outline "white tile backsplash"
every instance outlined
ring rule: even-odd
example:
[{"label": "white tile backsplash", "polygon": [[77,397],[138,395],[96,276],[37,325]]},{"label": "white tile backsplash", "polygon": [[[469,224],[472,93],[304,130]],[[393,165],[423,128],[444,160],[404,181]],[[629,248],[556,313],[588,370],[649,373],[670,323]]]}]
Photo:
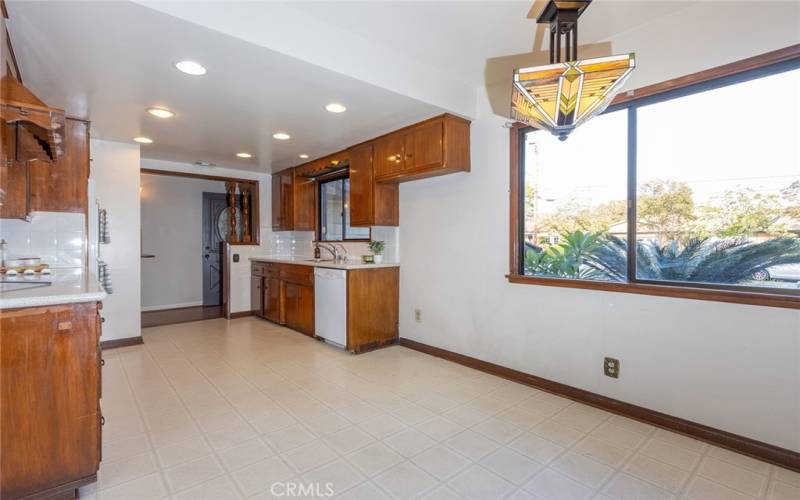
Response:
[{"label": "white tile backsplash", "polygon": [[[273,255],[292,256],[313,256],[314,231],[281,231],[279,232],[271,232],[269,236],[269,253]],[[380,240],[385,242],[384,258],[388,262],[399,262],[400,258],[399,251],[399,227],[385,227],[373,226],[372,231],[372,241]],[[351,258],[357,258],[363,255],[371,254],[368,243],[364,242],[344,242],[343,245],[347,250]]]},{"label": "white tile backsplash", "polygon": [[8,259],[23,257],[40,257],[43,262],[55,268],[71,268],[84,266],[84,257],[86,246],[86,230],[85,215],[81,213],[41,212],[33,212],[29,221],[4,219],[0,222],[0,238],[7,242],[6,255]]}]

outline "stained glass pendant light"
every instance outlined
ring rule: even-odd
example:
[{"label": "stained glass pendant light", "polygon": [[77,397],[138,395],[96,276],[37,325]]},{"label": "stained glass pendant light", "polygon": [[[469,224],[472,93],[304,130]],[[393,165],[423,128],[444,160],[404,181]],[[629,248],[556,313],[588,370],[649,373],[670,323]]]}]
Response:
[{"label": "stained glass pendant light", "polygon": [[[577,20],[592,0],[550,0],[536,22],[550,24],[550,65],[516,69],[514,73],[512,93],[511,118],[538,128],[549,130],[563,141],[577,127],[605,109],[620,90],[635,66],[635,57],[633,53],[599,58],[578,60]],[[564,50],[566,61],[562,62],[562,37],[564,41]]]}]

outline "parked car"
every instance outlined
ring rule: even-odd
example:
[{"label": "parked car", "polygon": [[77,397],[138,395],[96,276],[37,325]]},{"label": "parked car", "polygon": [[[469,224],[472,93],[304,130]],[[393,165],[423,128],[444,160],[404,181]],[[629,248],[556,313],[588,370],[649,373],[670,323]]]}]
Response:
[{"label": "parked car", "polygon": [[753,273],[753,279],[757,281],[775,280],[792,281],[796,281],[800,282],[800,264],[786,264],[771,267],[759,270]]}]

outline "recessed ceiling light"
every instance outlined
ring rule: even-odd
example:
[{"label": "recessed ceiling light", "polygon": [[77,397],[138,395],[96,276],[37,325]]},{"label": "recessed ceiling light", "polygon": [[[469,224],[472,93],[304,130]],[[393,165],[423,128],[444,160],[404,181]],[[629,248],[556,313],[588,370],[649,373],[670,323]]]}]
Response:
[{"label": "recessed ceiling light", "polygon": [[307,154],[300,154],[297,156],[301,159],[308,159],[309,157],[309,155]]},{"label": "recessed ceiling light", "polygon": [[286,140],[290,139],[291,136],[287,133],[283,132],[278,132],[273,134],[273,138],[277,139],[278,140]]},{"label": "recessed ceiling light", "polygon": [[141,144],[150,144],[153,142],[150,138],[142,136],[138,136],[133,138],[134,141]]},{"label": "recessed ceiling light", "polygon": [[236,154],[236,156],[240,158],[251,158],[252,156],[251,154],[245,152],[241,152]]},{"label": "recessed ceiling light", "polygon": [[345,106],[339,103],[331,103],[327,105],[326,104],[325,109],[328,111],[334,113],[341,113],[346,111],[347,109]]},{"label": "recessed ceiling light", "polygon": [[166,108],[158,107],[151,107],[147,109],[148,113],[159,118],[170,118],[176,115],[175,113]]},{"label": "recessed ceiling light", "polygon": [[177,69],[187,74],[194,76],[200,76],[204,75],[208,72],[205,67],[198,63],[190,60],[184,60],[176,63],[175,66]]}]

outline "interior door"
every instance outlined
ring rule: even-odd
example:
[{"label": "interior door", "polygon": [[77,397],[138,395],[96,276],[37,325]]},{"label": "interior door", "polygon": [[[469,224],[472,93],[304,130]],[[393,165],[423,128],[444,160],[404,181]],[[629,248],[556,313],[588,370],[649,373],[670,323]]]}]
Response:
[{"label": "interior door", "polygon": [[203,306],[218,306],[222,304],[223,287],[222,274],[222,247],[224,239],[220,231],[220,217],[227,209],[227,196],[223,193],[203,193],[203,245],[202,249],[203,263]]}]

